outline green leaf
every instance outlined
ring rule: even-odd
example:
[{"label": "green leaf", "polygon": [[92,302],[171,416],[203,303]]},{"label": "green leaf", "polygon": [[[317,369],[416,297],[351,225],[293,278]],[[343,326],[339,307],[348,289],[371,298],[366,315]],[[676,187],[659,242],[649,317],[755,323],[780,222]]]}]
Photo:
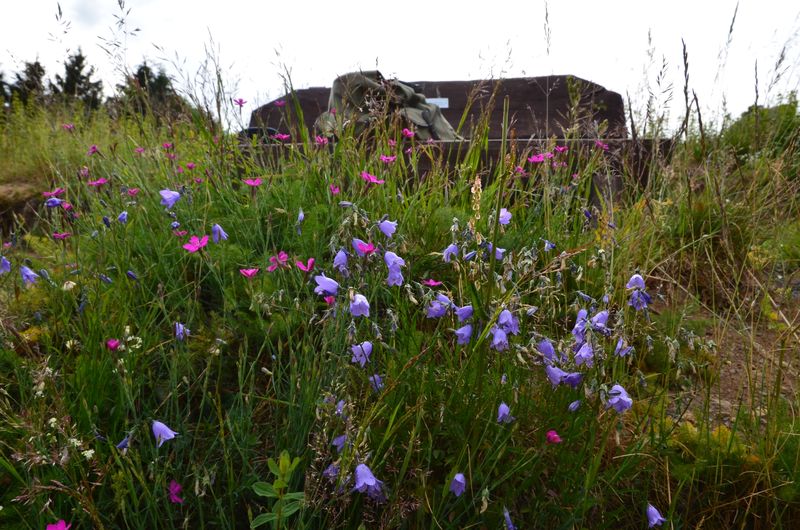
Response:
[{"label": "green leaf", "polygon": [[268,466],[270,470],[276,477],[280,477],[281,473],[277,463],[276,463],[274,459],[270,458],[268,460]]},{"label": "green leaf", "polygon": [[285,488],[288,487],[288,484],[280,478],[277,478],[273,483],[273,488],[274,486],[275,490],[280,490]]},{"label": "green leaf", "polygon": [[256,494],[263,497],[268,497],[277,498],[278,495],[274,488],[272,484],[265,482],[258,482],[253,485],[253,489]]},{"label": "green leaf", "polygon": [[265,513],[261,514],[254,519],[251,523],[251,528],[255,528],[262,525],[275,521],[278,517],[276,513],[270,513]]},{"label": "green leaf", "polygon": [[298,502],[290,502],[292,503],[287,503],[281,513],[282,517],[288,517],[298,511],[303,505]]},{"label": "green leaf", "polygon": [[283,496],[283,499],[288,500],[295,501],[299,501],[303,502],[305,497],[303,492],[295,492],[291,493],[288,493]]}]

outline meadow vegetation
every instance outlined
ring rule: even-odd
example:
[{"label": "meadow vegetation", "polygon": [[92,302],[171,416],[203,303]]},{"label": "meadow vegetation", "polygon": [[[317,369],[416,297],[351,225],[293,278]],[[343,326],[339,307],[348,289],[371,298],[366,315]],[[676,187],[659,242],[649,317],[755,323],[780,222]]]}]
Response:
[{"label": "meadow vegetation", "polygon": [[[468,528],[637,528],[656,524],[671,528],[791,528],[800,516],[800,426],[797,415],[797,355],[800,350],[800,243],[798,117],[794,96],[778,107],[756,108],[718,130],[699,130],[693,116],[669,158],[653,157],[644,181],[597,144],[508,141],[490,167],[481,163],[482,141],[473,142],[457,163],[448,163],[438,145],[421,143],[402,124],[380,120],[363,137],[347,132],[335,142],[292,130],[290,142],[265,146],[225,131],[212,111],[172,110],[160,113],[120,101],[116,113],[66,102],[15,101],[0,117],[0,186],[24,182],[36,198],[35,215],[6,217],[0,238],[0,527],[43,528],[62,520],[76,528]],[[619,173],[627,185],[614,196],[591,191],[594,178]],[[218,91],[217,108],[234,108],[233,95]],[[283,110],[291,124],[299,107],[290,98]],[[486,135],[479,123],[468,136]]]}]

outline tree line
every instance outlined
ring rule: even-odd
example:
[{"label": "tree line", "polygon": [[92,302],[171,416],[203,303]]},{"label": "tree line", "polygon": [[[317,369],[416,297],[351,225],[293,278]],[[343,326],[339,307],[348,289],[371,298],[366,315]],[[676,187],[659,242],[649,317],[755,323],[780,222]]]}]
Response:
[{"label": "tree line", "polygon": [[4,72],[0,71],[0,98],[7,106],[17,101],[23,105],[47,105],[58,104],[74,106],[81,105],[87,110],[97,110],[104,106],[112,113],[134,112],[141,114],[152,114],[158,117],[175,117],[187,111],[190,105],[177,93],[170,78],[162,68],[154,70],[145,61],[123,79],[121,84],[116,85],[114,95],[104,98],[102,81],[96,79],[96,69],[88,63],[86,56],[80,49],[67,57],[64,63],[64,71],[48,79],[45,69],[38,59],[31,62],[25,62],[21,70],[13,74],[13,79],[6,80]]}]

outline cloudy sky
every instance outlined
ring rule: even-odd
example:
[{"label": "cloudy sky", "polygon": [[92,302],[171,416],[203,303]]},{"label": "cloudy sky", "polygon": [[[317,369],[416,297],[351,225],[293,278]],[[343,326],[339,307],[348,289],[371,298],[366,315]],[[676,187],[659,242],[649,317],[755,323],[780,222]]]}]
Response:
[{"label": "cloudy sky", "polygon": [[[198,86],[197,70],[209,55],[221,66],[231,96],[247,99],[246,112],[283,94],[282,73],[288,71],[295,87],[328,86],[337,75],[359,69],[379,69],[386,75],[408,80],[436,80],[571,74],[588,79],[624,95],[629,92],[636,108],[643,105],[649,89],[658,94],[660,109],[669,106],[674,120],[682,111],[683,89],[682,38],[688,50],[690,84],[711,119],[724,109],[736,116],[754,102],[757,66],[760,103],[799,88],[800,77],[800,5],[795,1],[740,0],[731,35],[729,29],[738,3],[734,0],[605,1],[571,0],[384,2],[354,0],[277,2],[264,0],[125,0],[124,13],[116,0],[61,0],[62,19],[58,21],[56,0],[6,1],[0,11],[0,67],[8,79],[24,62],[40,58],[50,75],[61,70],[66,51],[81,48],[104,81],[107,96],[120,79],[119,68],[133,68],[146,58],[151,65],[163,65],[176,79]],[[659,87],[656,79],[663,65],[665,74]],[[783,49],[785,58],[775,69]]]}]

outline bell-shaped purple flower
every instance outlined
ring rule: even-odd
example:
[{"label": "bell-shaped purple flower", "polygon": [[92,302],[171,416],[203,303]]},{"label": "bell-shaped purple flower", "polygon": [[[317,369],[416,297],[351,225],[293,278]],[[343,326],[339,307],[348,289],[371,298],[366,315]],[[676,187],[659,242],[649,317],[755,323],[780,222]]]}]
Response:
[{"label": "bell-shaped purple flower", "polygon": [[568,409],[571,412],[575,412],[579,408],[581,404],[581,400],[575,400],[569,404]]},{"label": "bell-shaped purple flower", "polygon": [[566,374],[563,378],[563,382],[571,387],[571,388],[576,389],[580,384],[584,375],[579,372],[571,372]]},{"label": "bell-shaped purple flower", "polygon": [[378,227],[383,234],[388,238],[392,238],[392,236],[395,232],[397,228],[398,223],[395,221],[384,220],[378,223]]},{"label": "bell-shaped purple flower", "polygon": [[620,414],[631,408],[633,401],[623,387],[617,384],[612,387],[608,394],[608,398],[606,408],[613,408]]},{"label": "bell-shaped purple flower", "polygon": [[452,257],[457,257],[458,253],[458,246],[455,244],[450,244],[443,252],[443,261],[449,263]]},{"label": "bell-shaped purple flower", "polygon": [[466,487],[466,481],[465,477],[463,473],[457,473],[452,480],[450,486],[450,491],[457,497],[461,496],[464,492]]},{"label": "bell-shaped purple flower", "polygon": [[159,421],[155,420],[152,424],[152,431],[157,443],[157,446],[160,448],[164,441],[173,439],[178,433],[171,430],[168,426],[163,423]]},{"label": "bell-shaped purple flower", "polygon": [[626,289],[634,289],[643,290],[645,289],[645,285],[643,277],[639,274],[633,274],[629,280],[626,285]]},{"label": "bell-shaped purple flower", "polygon": [[176,322],[174,326],[174,331],[176,339],[180,341],[184,341],[188,337],[190,333],[190,329],[180,322]]},{"label": "bell-shaped purple flower", "polygon": [[389,271],[387,282],[388,286],[402,286],[404,280],[402,274],[401,267],[405,266],[405,261],[395,253],[388,250],[384,255],[384,259]]},{"label": "bell-shaped purple flower", "polygon": [[118,215],[117,220],[122,224],[126,224],[128,220],[128,213],[127,211],[123,211]]},{"label": "bell-shaped purple flower", "polygon": [[449,298],[442,294],[436,294],[436,300],[431,302],[427,309],[426,316],[428,318],[439,318],[445,315],[452,304]]},{"label": "bell-shaped purple flower", "polygon": [[373,347],[372,342],[366,341],[359,344],[354,345],[351,347],[352,355],[351,362],[355,364],[359,364],[363,368],[370,359]]},{"label": "bell-shaped purple flower", "polygon": [[591,328],[596,332],[601,334],[607,336],[611,334],[611,329],[607,328],[607,323],[609,315],[609,311],[605,310],[602,310],[592,317],[590,321]]},{"label": "bell-shaped purple flower", "polygon": [[503,511],[504,519],[506,527],[506,530],[517,530],[517,528],[513,523],[511,519],[510,514],[507,508],[504,505]]},{"label": "bell-shaped purple flower", "polygon": [[502,351],[506,350],[509,346],[507,335],[505,331],[501,328],[497,326],[493,326],[490,331],[492,335],[492,340],[489,347],[498,351]]},{"label": "bell-shaped purple flower", "polygon": [[578,313],[576,318],[576,322],[572,330],[572,333],[577,343],[583,343],[585,340],[585,332],[586,332],[588,312],[584,309],[580,309]]},{"label": "bell-shaped purple flower", "polygon": [[510,408],[505,402],[501,402],[498,408],[497,423],[509,423],[513,422],[515,418],[510,415]]},{"label": "bell-shaped purple flower", "polygon": [[174,205],[181,197],[181,193],[168,189],[164,189],[159,192],[162,198],[160,203],[168,209],[172,209]]},{"label": "bell-shaped purple flower", "polygon": [[343,434],[333,439],[331,444],[337,449],[337,453],[341,453],[344,448],[345,444],[347,440],[347,435]]},{"label": "bell-shaped purple flower", "polygon": [[542,354],[546,361],[550,363],[555,362],[556,358],[556,353],[552,343],[546,338],[538,343],[537,348],[541,354]]},{"label": "bell-shaped purple flower", "polygon": [[59,206],[64,202],[63,200],[56,197],[50,197],[45,201],[45,205],[49,208],[54,208]]},{"label": "bell-shaped purple flower", "polygon": [[38,278],[39,278],[39,274],[35,273],[32,269],[24,265],[20,265],[20,273],[22,280],[25,285],[29,285],[35,283]]},{"label": "bell-shaped purple flower", "polygon": [[661,526],[666,520],[661,514],[658,509],[653,506],[653,505],[648,503],[646,513],[648,520],[648,528],[651,528],[655,526]]},{"label": "bell-shaped purple flower", "polygon": [[337,270],[344,276],[348,276],[347,261],[347,253],[342,249],[340,249],[335,256],[333,262],[333,267]]},{"label": "bell-shaped purple flower", "polygon": [[218,224],[214,224],[211,229],[213,242],[217,244],[222,240],[228,240],[228,235],[222,227]]},{"label": "bell-shaped purple flower", "polygon": [[359,464],[355,470],[355,486],[353,491],[358,491],[362,493],[367,493],[374,501],[382,502],[385,498],[382,490],[383,482],[377,479],[373,474],[369,467],[364,464]]},{"label": "bell-shaped purple flower", "polygon": [[507,333],[515,335],[519,333],[519,321],[509,310],[505,309],[499,314],[497,324]]},{"label": "bell-shaped purple flower", "polygon": [[314,290],[315,293],[321,296],[335,296],[338,292],[339,284],[335,280],[328,278],[323,274],[313,277],[317,285]]},{"label": "bell-shaped purple flower", "polygon": [[592,346],[590,342],[584,342],[579,348],[575,355],[575,365],[580,366],[586,364],[587,367],[593,367],[593,350]]},{"label": "bell-shaped purple flower", "polygon": [[647,308],[651,301],[651,297],[644,291],[638,289],[633,291],[629,300],[628,304],[634,308],[635,310],[640,311]]},{"label": "bell-shaped purple flower", "polygon": [[551,383],[554,388],[558,386],[562,382],[564,378],[567,374],[564,370],[549,364],[545,365],[545,371],[547,376]]},{"label": "bell-shaped purple flower", "polygon": [[10,273],[11,269],[11,263],[6,257],[2,256],[0,256],[0,275],[8,273]]},{"label": "bell-shaped purple flower", "polygon": [[620,337],[617,342],[614,354],[620,357],[625,357],[633,350],[633,346],[625,346],[624,338]]},{"label": "bell-shaped purple flower", "polygon": [[369,317],[369,313],[370,307],[366,297],[360,294],[356,294],[350,304],[350,312],[353,317],[361,316],[365,317]]},{"label": "bell-shaped purple flower", "polygon": [[474,312],[472,305],[466,305],[455,309],[455,313],[457,317],[459,322],[463,322],[463,321],[472,317]]},{"label": "bell-shaped purple flower", "polygon": [[368,378],[370,384],[375,392],[379,392],[383,389],[384,385],[382,378],[379,374],[374,374]]},{"label": "bell-shaped purple flower", "polygon": [[501,208],[499,215],[499,223],[502,225],[507,225],[511,222],[512,214],[505,208]]},{"label": "bell-shaped purple flower", "polygon": [[469,343],[472,335],[473,329],[471,324],[467,324],[457,329],[456,328],[455,332],[457,339],[457,344],[461,345],[465,345]]}]

